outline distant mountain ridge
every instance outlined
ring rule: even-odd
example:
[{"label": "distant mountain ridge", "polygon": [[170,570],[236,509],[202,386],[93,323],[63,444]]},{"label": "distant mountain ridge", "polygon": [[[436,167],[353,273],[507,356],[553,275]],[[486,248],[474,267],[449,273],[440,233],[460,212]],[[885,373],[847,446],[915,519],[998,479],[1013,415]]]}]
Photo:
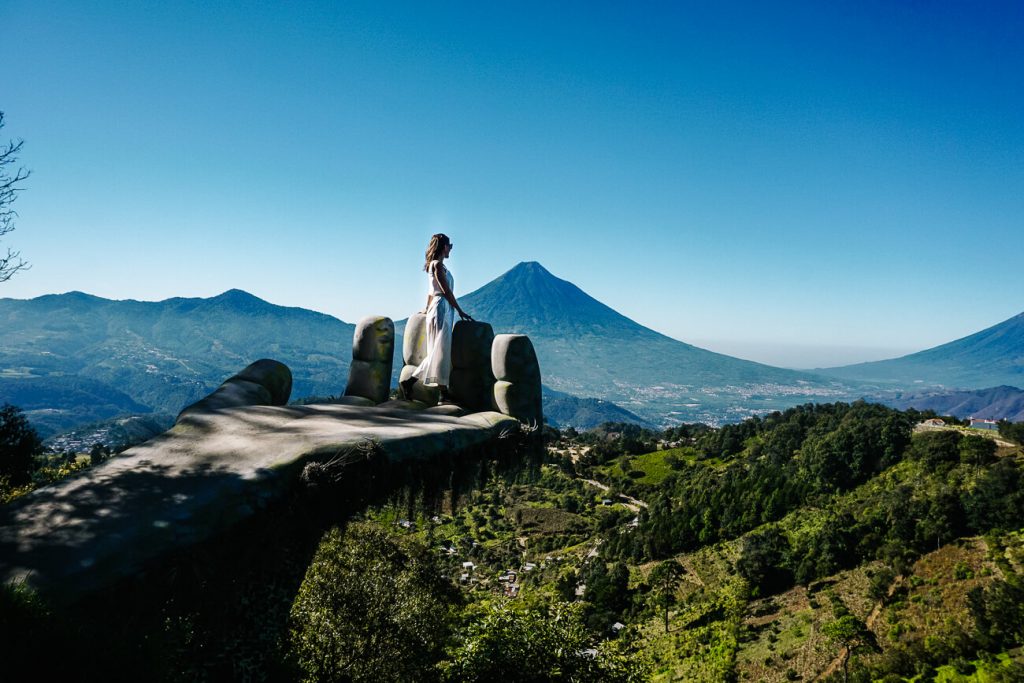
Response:
[{"label": "distant mountain ridge", "polygon": [[817,370],[822,374],[846,380],[875,383],[881,387],[896,385],[907,387],[943,386],[947,388],[978,389],[1003,385],[1024,386],[1024,312],[979,332],[957,340],[899,358]]},{"label": "distant mountain ridge", "polygon": [[543,408],[546,422],[552,426],[561,429],[572,427],[578,430],[587,430],[608,422],[631,423],[650,428],[653,424],[609,401],[593,398],[581,398],[543,387]]},{"label": "distant mountain ridge", "polygon": [[[33,416],[55,430],[123,414],[131,401],[154,411],[176,413],[183,406],[205,395],[230,375],[263,356],[282,360],[293,370],[294,396],[341,393],[346,383],[354,326],[321,313],[275,305],[235,288],[212,298],[173,298],[158,302],[114,301],[78,292],[43,296],[28,300],[0,299],[0,401],[21,399],[29,411],[42,411]],[[82,400],[74,410],[61,401],[82,379],[89,380],[88,391],[102,399],[96,403]]]},{"label": "distant mountain ridge", "polygon": [[1024,421],[1024,390],[1010,386],[1000,386],[980,390],[945,392],[910,393],[879,399],[882,403],[901,410],[912,408],[920,410],[932,410],[941,415],[950,415],[963,419],[971,417],[982,419],[1004,419],[1014,422]]},{"label": "distant mountain ridge", "polygon": [[[932,376],[936,385],[948,380],[988,382],[969,387],[1024,384],[1024,315],[952,343],[899,359],[810,373],[773,367],[712,352],[671,338],[634,322],[532,261],[519,264],[478,290],[459,297],[462,304],[476,319],[490,322],[496,333],[513,332],[529,334],[537,351],[545,387],[574,397],[550,407],[569,423],[620,410],[650,424],[665,425],[686,422],[725,423],[807,402],[848,400],[916,385],[904,377]],[[288,364],[294,375],[293,397],[337,395],[347,380],[354,326],[322,313],[275,305],[235,288],[212,298],[174,298],[159,302],[113,301],[76,291],[26,300],[0,299],[0,400],[23,404],[49,433],[143,409],[171,413],[206,394],[231,374],[258,358],[271,357]]]}]

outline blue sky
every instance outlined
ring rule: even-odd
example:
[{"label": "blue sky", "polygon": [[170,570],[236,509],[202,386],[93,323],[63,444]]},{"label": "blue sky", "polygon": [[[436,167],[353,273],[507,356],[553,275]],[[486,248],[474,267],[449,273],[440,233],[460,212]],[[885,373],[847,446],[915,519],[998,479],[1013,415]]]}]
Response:
[{"label": "blue sky", "polygon": [[34,267],[0,287],[0,296],[21,298],[76,289],[116,299],[209,296],[236,286],[278,304],[308,307],[352,321],[370,313],[402,318],[422,304],[421,254],[432,231],[450,233],[458,292],[468,293],[523,260],[534,260],[635,320],[679,339],[754,360],[799,367],[887,357],[953,340],[1024,311],[1019,254],[1024,222],[1024,6],[1018,2],[368,3],[61,2],[0,0],[2,138],[24,138],[23,163],[34,172],[18,202],[18,229],[0,244],[21,250]]}]

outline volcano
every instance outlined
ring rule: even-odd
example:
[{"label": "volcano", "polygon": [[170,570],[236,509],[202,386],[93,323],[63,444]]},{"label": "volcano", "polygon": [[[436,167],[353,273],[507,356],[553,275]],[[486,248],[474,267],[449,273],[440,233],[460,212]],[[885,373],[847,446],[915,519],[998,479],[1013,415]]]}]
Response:
[{"label": "volcano", "polygon": [[609,400],[652,421],[665,424],[680,420],[731,421],[756,413],[818,399],[832,400],[848,392],[836,382],[818,375],[778,368],[709,351],[672,338],[637,323],[587,294],[573,283],[558,278],[537,262],[523,262],[474,292],[459,297],[461,306],[478,320],[488,321],[497,333],[520,333],[530,335],[540,360],[544,384],[560,392]]}]

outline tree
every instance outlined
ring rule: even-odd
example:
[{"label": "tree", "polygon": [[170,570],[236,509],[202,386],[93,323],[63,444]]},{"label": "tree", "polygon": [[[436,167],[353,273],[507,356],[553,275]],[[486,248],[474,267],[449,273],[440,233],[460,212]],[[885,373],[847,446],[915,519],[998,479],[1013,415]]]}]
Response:
[{"label": "tree", "polygon": [[[14,220],[18,215],[11,207],[22,188],[18,185],[29,177],[30,172],[20,167],[14,168],[24,141],[10,141],[5,145],[0,145],[0,238],[14,230]],[[20,257],[20,253],[8,248],[6,256],[0,256],[0,282],[5,282],[19,271],[30,267]],[[0,110],[0,130],[4,125],[4,113]]]},{"label": "tree", "polygon": [[756,591],[756,595],[769,595],[788,588],[792,583],[792,573],[785,565],[785,557],[789,552],[789,545],[785,536],[776,528],[770,528],[758,533],[752,533],[745,538],[740,547],[740,555],[737,561],[737,570],[751,585]]},{"label": "tree", "polygon": [[963,438],[960,443],[960,458],[962,462],[974,465],[979,468],[985,465],[993,463],[996,459],[997,445],[994,440],[978,435],[968,435]]},{"label": "tree", "polygon": [[1020,467],[1013,458],[1005,458],[988,467],[978,478],[976,486],[963,494],[963,506],[970,529],[977,533],[985,533],[992,529],[1007,531],[1019,529],[1021,525],[1020,521],[1024,515],[1024,491],[1021,486],[1024,481]]},{"label": "tree", "polygon": [[293,603],[290,616],[292,649],[308,680],[417,680],[425,677],[440,659],[452,619],[451,611],[458,602],[457,590],[441,577],[440,566],[428,549],[407,538],[396,538],[370,523],[350,523],[343,534],[336,528],[329,531],[317,552]]},{"label": "tree", "polygon": [[948,430],[927,432],[915,435],[908,455],[910,459],[922,462],[927,471],[941,473],[946,472],[961,459],[960,453],[962,436],[959,432]]},{"label": "tree", "polygon": [[42,452],[42,443],[39,437],[19,408],[5,403],[0,410],[0,481],[5,480],[8,486],[19,486],[29,483],[34,467],[34,457]]},{"label": "tree", "polygon": [[677,588],[680,580],[685,573],[684,568],[674,558],[661,562],[651,573],[650,580],[654,592],[655,604],[660,608],[664,608],[664,615],[665,633],[669,632],[669,609],[675,602]]},{"label": "tree", "polygon": [[863,621],[851,614],[844,614],[834,621],[826,624],[822,628],[822,633],[828,638],[841,646],[842,650],[841,654],[844,678],[844,683],[848,680],[848,662],[851,655],[858,649],[869,647],[877,647],[874,636]]},{"label": "tree", "polygon": [[1024,589],[1015,582],[996,580],[986,588],[976,587],[968,593],[968,605],[975,622],[975,637],[982,646],[993,651],[1011,648],[1024,641]]},{"label": "tree", "polygon": [[1024,422],[1020,422],[1012,423],[1006,420],[1000,420],[998,427],[1000,436],[1015,442],[1024,446]]},{"label": "tree", "polygon": [[108,447],[101,443],[97,442],[92,447],[90,453],[90,464],[94,466],[102,463],[109,459],[111,452]]},{"label": "tree", "polygon": [[621,562],[614,563],[610,571],[602,558],[594,558],[585,565],[581,577],[586,586],[585,600],[589,606],[585,611],[586,622],[592,631],[599,633],[606,632],[612,623],[620,618],[630,601],[630,592],[628,588],[629,572],[627,566]]}]

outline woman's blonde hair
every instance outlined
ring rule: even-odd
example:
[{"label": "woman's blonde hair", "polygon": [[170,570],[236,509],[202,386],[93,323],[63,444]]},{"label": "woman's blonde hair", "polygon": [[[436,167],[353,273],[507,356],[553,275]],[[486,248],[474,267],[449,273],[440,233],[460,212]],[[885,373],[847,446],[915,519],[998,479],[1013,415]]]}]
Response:
[{"label": "woman's blonde hair", "polygon": [[451,242],[447,235],[441,233],[433,235],[426,249],[424,271],[428,271],[430,262],[438,259],[443,251]]}]

